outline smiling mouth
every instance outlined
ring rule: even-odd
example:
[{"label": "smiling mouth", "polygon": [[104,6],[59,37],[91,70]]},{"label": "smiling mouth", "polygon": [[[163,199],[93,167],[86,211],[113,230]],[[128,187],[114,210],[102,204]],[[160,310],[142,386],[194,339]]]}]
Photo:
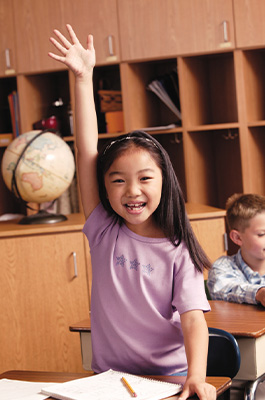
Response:
[{"label": "smiling mouth", "polygon": [[133,211],[138,211],[144,208],[146,204],[144,201],[143,203],[139,203],[133,204],[135,203],[129,203],[125,204],[125,206],[128,210]]}]

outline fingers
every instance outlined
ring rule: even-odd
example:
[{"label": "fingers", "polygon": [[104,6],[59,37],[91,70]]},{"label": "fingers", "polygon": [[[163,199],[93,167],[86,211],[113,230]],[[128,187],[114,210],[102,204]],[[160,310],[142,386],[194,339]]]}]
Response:
[{"label": "fingers", "polygon": [[184,388],[178,399],[179,400],[185,400],[189,398],[189,396],[190,396],[196,393],[199,399],[202,400],[215,400],[216,398],[216,390],[214,386],[208,384],[204,384],[204,385],[197,387],[191,390],[189,389],[191,388]]},{"label": "fingers", "polygon": [[185,400],[189,397],[189,393],[186,391],[184,391],[182,392],[180,397],[178,397],[178,400]]},{"label": "fingers", "polygon": [[[60,42],[54,38],[52,37],[51,36],[50,40],[55,47],[65,56],[66,56],[67,52],[71,47],[72,45],[68,39],[58,30],[54,28],[54,33],[60,41]],[[71,26],[72,25],[67,24],[66,26],[73,44],[79,43],[79,42]],[[49,53],[50,56],[55,59],[59,61],[63,61],[62,57],[58,56],[57,55],[53,53]]]},{"label": "fingers", "polygon": [[79,41],[71,25],[70,24],[66,24],[66,25],[68,32],[73,44],[75,44],[79,43]]},{"label": "fingers", "polygon": [[64,46],[67,49],[69,49],[72,45],[60,31],[56,29],[54,29],[54,33]]},{"label": "fingers", "polygon": [[60,44],[57,40],[52,37],[51,36],[50,40],[53,45],[65,56],[67,52],[67,49]]},{"label": "fingers", "polygon": [[93,40],[93,35],[89,34],[87,38],[87,46],[88,50],[92,50],[94,49]]},{"label": "fingers", "polygon": [[49,52],[48,55],[50,57],[56,60],[56,61],[63,62],[64,62],[65,58],[66,57],[62,57],[55,54],[51,52]]}]

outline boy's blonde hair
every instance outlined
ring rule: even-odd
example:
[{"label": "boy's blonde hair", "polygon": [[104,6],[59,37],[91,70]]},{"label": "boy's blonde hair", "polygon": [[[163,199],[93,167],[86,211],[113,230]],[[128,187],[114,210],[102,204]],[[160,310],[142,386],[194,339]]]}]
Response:
[{"label": "boy's blonde hair", "polygon": [[226,215],[228,226],[230,230],[234,229],[242,232],[249,226],[249,222],[251,218],[255,217],[259,213],[265,212],[265,197],[260,195],[254,194],[234,194],[227,200],[226,205]]}]

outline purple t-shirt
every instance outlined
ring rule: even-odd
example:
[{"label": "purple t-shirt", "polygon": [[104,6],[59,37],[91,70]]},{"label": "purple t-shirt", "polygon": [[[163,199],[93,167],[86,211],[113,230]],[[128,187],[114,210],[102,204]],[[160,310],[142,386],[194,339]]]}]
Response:
[{"label": "purple t-shirt", "polygon": [[205,293],[203,274],[196,271],[185,245],[181,243],[177,248],[167,238],[152,238],[140,236],[128,229],[126,225],[115,222],[115,218],[108,215],[100,203],[85,223],[83,230],[89,241],[93,273],[91,304],[91,318],[92,350],[93,354],[92,367],[95,372],[102,372],[110,368],[135,374],[168,375],[187,369],[187,364],[180,321],[180,314],[190,310],[199,309],[205,311],[210,309]]}]

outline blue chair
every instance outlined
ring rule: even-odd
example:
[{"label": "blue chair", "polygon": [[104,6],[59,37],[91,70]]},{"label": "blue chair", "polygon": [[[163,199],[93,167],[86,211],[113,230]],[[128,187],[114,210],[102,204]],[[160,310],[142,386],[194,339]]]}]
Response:
[{"label": "blue chair", "polygon": [[[239,370],[241,360],[239,347],[237,341],[234,336],[226,331],[220,329],[212,328],[208,328],[209,332],[209,343],[207,365],[207,376],[223,376],[230,377],[231,379],[235,377]],[[230,389],[223,394],[223,399],[230,399]]]}]

